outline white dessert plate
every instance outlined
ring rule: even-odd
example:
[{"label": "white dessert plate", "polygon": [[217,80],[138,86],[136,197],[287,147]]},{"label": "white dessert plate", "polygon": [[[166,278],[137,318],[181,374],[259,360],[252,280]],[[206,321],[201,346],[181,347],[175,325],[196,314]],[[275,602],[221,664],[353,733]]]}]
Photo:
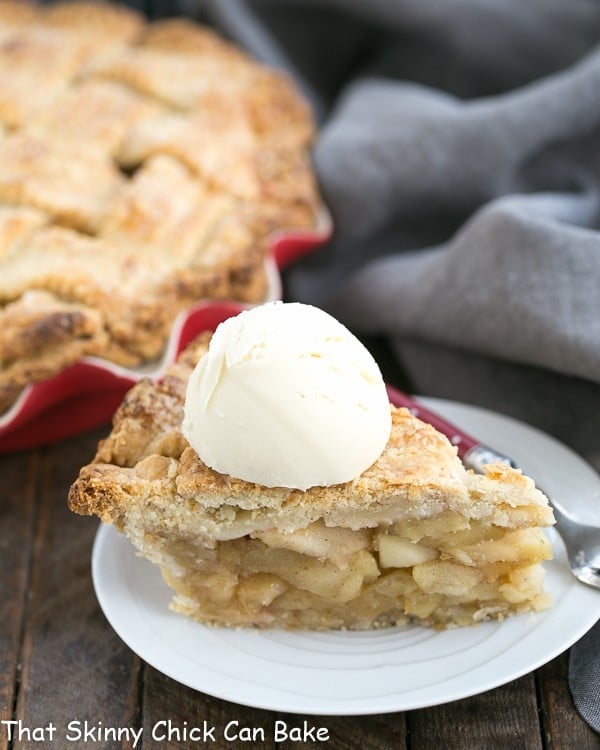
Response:
[{"label": "white dessert plate", "polygon": [[[416,626],[368,632],[335,632],[329,633],[235,630],[205,627],[167,609],[171,595],[157,568],[137,555],[128,540],[110,527],[101,526],[95,540],[92,565],[94,585],[102,609],[116,632],[131,649],[156,669],[187,686],[219,698],[254,707],[288,712],[328,715],[370,714],[421,708],[460,699],[502,685],[541,666],[575,643],[600,617],[600,592],[575,581],[570,575],[562,545],[556,534],[551,532],[556,558],[547,564],[546,583],[555,600],[553,608],[540,613],[509,618],[503,622],[438,632]],[[531,427],[495,413],[457,403],[433,399],[422,399],[423,403],[483,441],[508,454],[564,505],[592,522],[600,517],[600,479],[589,465],[561,443]]]}]

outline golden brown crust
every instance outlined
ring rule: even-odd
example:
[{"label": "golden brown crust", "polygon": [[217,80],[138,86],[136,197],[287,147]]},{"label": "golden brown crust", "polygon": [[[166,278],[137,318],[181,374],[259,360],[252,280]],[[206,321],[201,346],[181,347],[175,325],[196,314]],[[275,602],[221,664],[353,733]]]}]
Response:
[{"label": "golden brown crust", "polygon": [[43,24],[51,28],[60,30],[76,37],[93,38],[94,42],[99,48],[114,47],[129,43],[134,43],[144,29],[144,22],[142,16],[133,10],[122,5],[111,4],[104,2],[58,2],[50,4],[44,11]]},{"label": "golden brown crust", "polygon": [[181,54],[169,49],[137,46],[125,48],[99,60],[89,68],[89,75],[106,77],[120,82],[137,91],[176,109],[187,111],[201,106],[204,93],[224,86],[231,92],[240,91],[244,83],[249,83],[251,69],[242,61],[237,58],[212,57],[205,54]]},{"label": "golden brown crust", "polygon": [[32,25],[15,31],[15,33],[0,37],[0,122],[12,128],[22,127],[30,115],[40,108],[49,104],[55,95],[67,86],[85,61],[85,56],[80,48],[69,44],[62,34],[38,25]]},{"label": "golden brown crust", "polygon": [[19,133],[10,136],[0,143],[0,201],[6,204],[29,206],[48,213],[57,223],[73,227],[87,233],[92,233],[98,230],[111,201],[125,182],[112,162],[104,155],[79,143],[52,142],[35,135]]},{"label": "golden brown crust", "polygon": [[[211,109],[187,117],[169,114],[140,122],[132,128],[118,158],[126,165],[133,166],[157,154],[166,154],[186,164],[210,190],[219,194],[227,193],[254,206],[256,211],[268,224],[267,231],[277,227],[308,228],[314,225],[317,208],[317,190],[307,154],[300,150],[290,135],[289,140],[272,138],[259,133],[247,115],[224,110]],[[282,122],[280,132],[292,133]]]},{"label": "golden brown crust", "polygon": [[0,3],[0,35],[4,36],[12,33],[19,28],[29,24],[35,20],[39,11],[39,7],[36,3],[25,0],[2,0]]},{"label": "golden brown crust", "polygon": [[20,127],[26,124],[29,116],[50,103],[55,96],[75,81],[85,67],[92,64],[96,58],[100,59],[112,49],[118,49],[128,42],[133,42],[142,28],[141,19],[135,12],[101,3],[64,3],[54,4],[47,8],[38,7],[24,2],[20,11],[10,3],[0,7],[0,22],[5,15],[9,24],[0,33],[0,120],[11,127]]},{"label": "golden brown crust", "polygon": [[195,285],[185,289],[177,267],[177,259],[147,246],[142,251],[136,246],[125,247],[100,238],[84,236],[68,229],[52,227],[35,232],[21,247],[0,281],[0,301],[10,302],[30,289],[46,290],[59,298],[92,307],[100,314],[111,342],[125,349],[130,355],[127,365],[156,357],[160,352],[171,322],[179,310],[199,297],[222,297],[227,281],[223,272],[210,268],[203,273],[201,268],[194,278]]},{"label": "golden brown crust", "polygon": [[10,253],[17,252],[20,244],[31,236],[35,230],[40,228],[49,221],[49,217],[41,211],[28,207],[16,207],[0,206],[0,262],[8,257]]},{"label": "golden brown crust", "polygon": [[[28,290],[48,294],[55,305],[92,311],[103,333],[84,346],[75,326],[62,337],[48,337],[48,347],[34,345],[26,323],[19,339],[24,365],[1,373],[15,394],[28,383],[55,374],[79,352],[89,351],[128,367],[159,356],[177,312],[205,297],[230,297],[250,303],[264,301],[267,291],[265,260],[269,234],[275,230],[316,226],[318,197],[306,149],[314,132],[310,112],[286,77],[263,68],[213,32],[179,18],[147,25],[135,11],[101,2],[62,2],[46,5],[0,0],[0,302],[13,318]],[[49,308],[48,331],[54,314]],[[18,339],[15,323],[9,328]]]},{"label": "golden brown crust", "polygon": [[49,376],[73,363],[85,355],[96,354],[104,349],[106,336],[99,312],[81,305],[65,303],[45,292],[28,291],[17,301],[4,307],[0,314],[0,410],[9,406],[22,390],[24,382],[32,382]]},{"label": "golden brown crust", "polygon": [[[251,511],[254,522],[263,514],[270,524],[277,514],[277,525],[301,528],[317,518],[325,517],[327,522],[359,528],[385,518],[434,514],[445,508],[473,517],[502,516],[507,524],[505,506],[537,507],[547,522],[552,518],[545,499],[529,479],[509,468],[493,466],[485,477],[474,477],[466,472],[447,439],[430,426],[416,419],[405,409],[392,409],[392,432],[386,448],[373,466],[352,482],[331,487],[313,487],[305,492],[283,488],[266,488],[215,472],[204,464],[180,434],[187,378],[199,358],[206,351],[209,338],[200,338],[169,370],[161,383],[144,380],[133,387],[115,416],[112,433],[102,443],[93,463],[83,468],[69,495],[69,503],[75,512],[98,515],[105,521],[117,523],[137,506],[141,508],[148,500],[148,476],[173,480],[165,504],[192,503],[197,506],[200,528],[204,522],[214,535],[231,533],[237,521],[226,516],[219,522],[210,514],[224,508]],[[469,495],[471,486],[478,491]],[[177,510],[165,510],[169,515]]]},{"label": "golden brown crust", "polygon": [[167,247],[171,249],[173,262],[184,268],[195,262],[196,256],[202,252],[208,238],[220,221],[231,212],[232,202],[227,196],[215,196],[208,193],[202,182],[194,178],[180,162],[167,156],[159,156],[150,159],[143,164],[123,190],[116,196],[106,217],[100,232],[101,236],[120,245],[158,248]]},{"label": "golden brown crust", "polygon": [[184,18],[170,18],[155,22],[147,26],[140,43],[142,47],[183,55],[202,55],[212,57],[236,58],[251,64],[250,58],[234,45],[227,42],[215,32]]},{"label": "golden brown crust", "polygon": [[92,79],[66,89],[58,94],[47,107],[38,110],[26,121],[25,132],[36,134],[45,141],[67,144],[78,143],[112,157],[118,153],[127,134],[135,124],[161,112],[161,106],[140,96],[116,82]]}]

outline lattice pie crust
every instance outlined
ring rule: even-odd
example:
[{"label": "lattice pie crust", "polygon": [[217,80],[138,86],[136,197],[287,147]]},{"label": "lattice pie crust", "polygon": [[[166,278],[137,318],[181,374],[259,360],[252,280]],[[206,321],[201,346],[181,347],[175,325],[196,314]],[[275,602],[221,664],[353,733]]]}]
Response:
[{"label": "lattice pie crust", "polygon": [[84,354],[98,355],[129,367],[159,356],[176,313],[202,297],[231,297],[250,302],[263,301],[267,290],[264,263],[267,237],[276,229],[314,227],[318,200],[307,151],[313,132],[310,112],[286,78],[256,63],[205,28],[179,18],[147,25],[138,14],[122,7],[83,2],[39,6],[19,0],[0,1],[0,413],[13,401],[25,384],[51,376]]}]

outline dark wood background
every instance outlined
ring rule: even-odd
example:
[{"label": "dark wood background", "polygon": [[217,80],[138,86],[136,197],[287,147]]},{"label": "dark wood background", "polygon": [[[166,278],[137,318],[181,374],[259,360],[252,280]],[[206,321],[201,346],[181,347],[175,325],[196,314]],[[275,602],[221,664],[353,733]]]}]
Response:
[{"label": "dark wood background", "polygon": [[[68,490],[81,465],[89,461],[103,430],[45,448],[0,458],[0,720],[21,719],[27,727],[43,726],[52,721],[58,728],[53,742],[8,741],[5,724],[0,726],[0,750],[32,748],[129,748],[130,742],[73,743],[65,740],[65,727],[73,718],[108,727],[145,727],[140,748],[198,748],[203,743],[151,741],[150,729],[157,721],[171,719],[176,725],[201,725],[203,720],[216,727],[217,741],[204,745],[216,748],[249,747],[274,747],[273,726],[276,718],[284,718],[290,726],[300,726],[305,718],[312,725],[328,727],[330,740],[321,745],[328,748],[375,748],[467,750],[530,750],[543,749],[588,750],[600,748],[600,739],[575,712],[567,685],[567,654],[563,655],[536,672],[507,685],[475,697],[426,710],[351,718],[284,716],[271,712],[246,708],[189,690],[146,665],[118,639],[100,611],[91,582],[90,557],[97,521],[70,514],[65,503]],[[251,727],[265,727],[265,743],[227,742],[218,735],[231,719]],[[315,744],[284,742],[282,748],[309,747]]]}]

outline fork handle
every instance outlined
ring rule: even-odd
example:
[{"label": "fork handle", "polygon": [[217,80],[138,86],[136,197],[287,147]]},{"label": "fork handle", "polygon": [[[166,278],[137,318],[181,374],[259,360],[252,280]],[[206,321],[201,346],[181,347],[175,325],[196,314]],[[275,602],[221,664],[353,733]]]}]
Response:
[{"label": "fork handle", "polygon": [[449,439],[451,443],[457,447],[458,454],[465,466],[479,473],[483,473],[483,466],[490,463],[501,462],[516,468],[514,461],[509,457],[485,445],[436,413],[429,410],[406,394],[390,386],[387,386],[388,397],[395,406],[401,406],[406,408],[416,417],[430,424]]}]

